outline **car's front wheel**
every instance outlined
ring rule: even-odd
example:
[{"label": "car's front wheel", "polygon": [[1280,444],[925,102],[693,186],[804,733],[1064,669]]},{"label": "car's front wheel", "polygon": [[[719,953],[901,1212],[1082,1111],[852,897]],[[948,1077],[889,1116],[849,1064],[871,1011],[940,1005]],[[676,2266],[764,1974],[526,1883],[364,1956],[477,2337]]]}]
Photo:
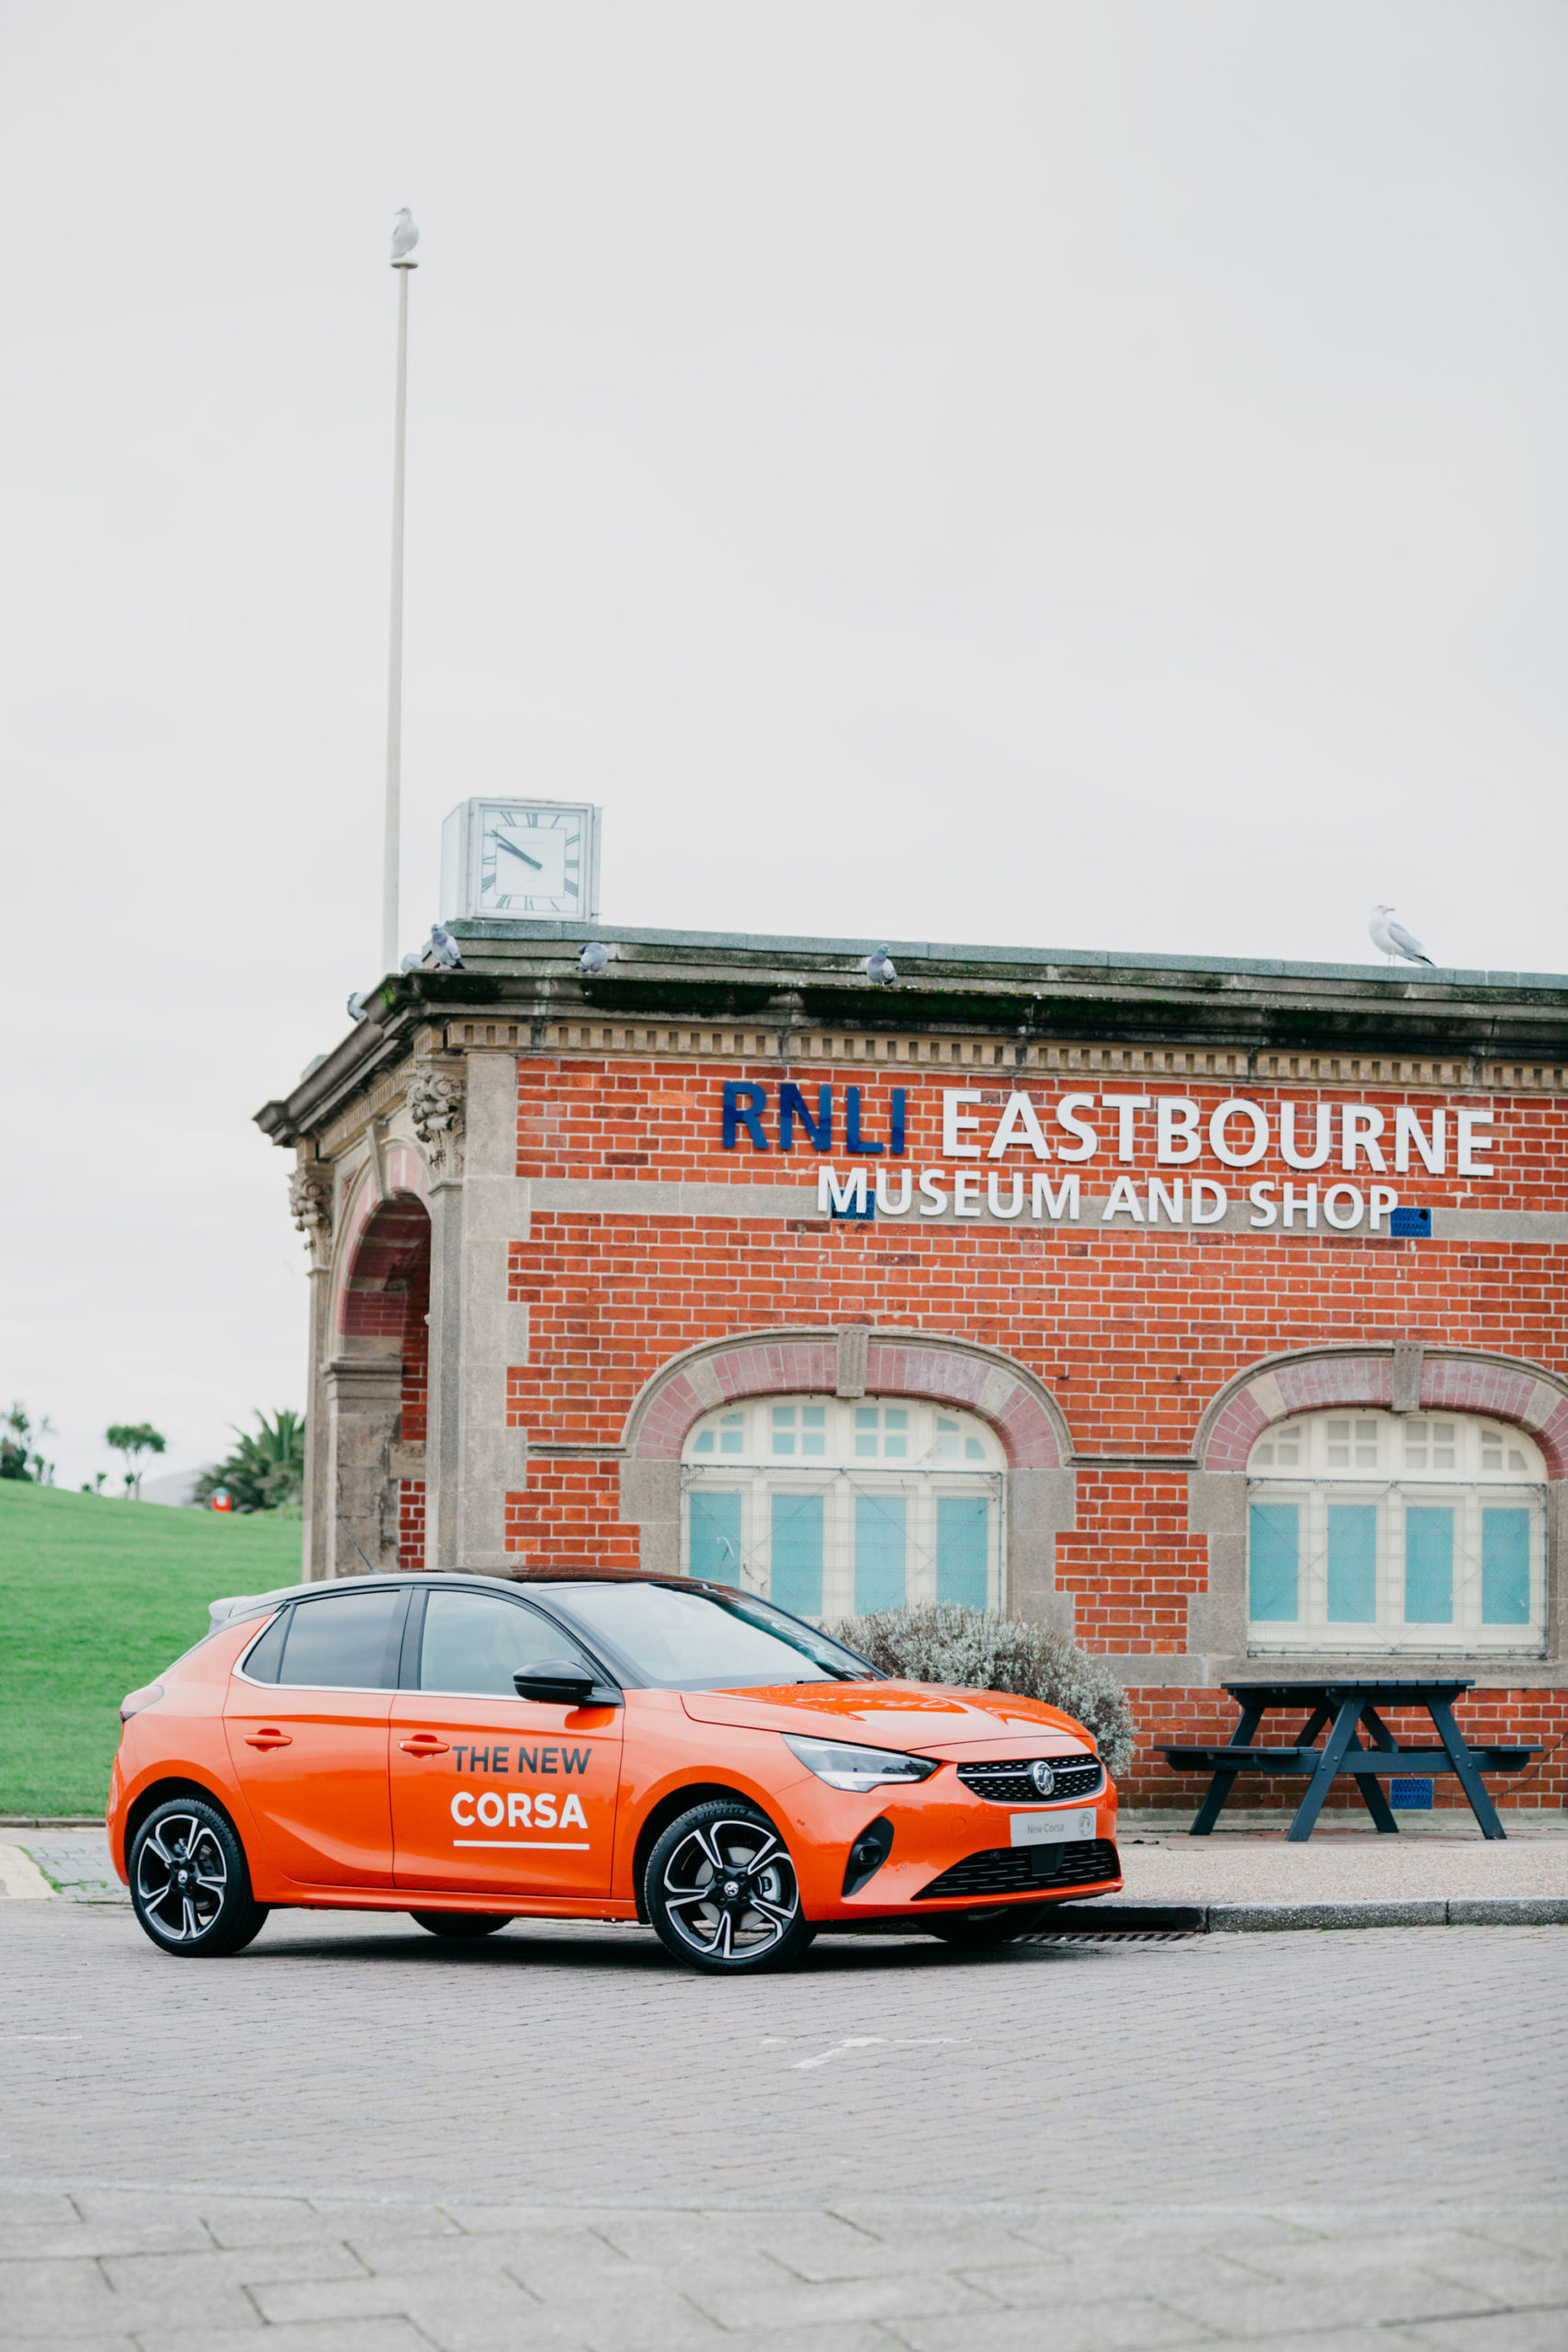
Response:
[{"label": "car's front wheel", "polygon": [[159,1804],[138,1827],[128,1860],[131,1899],[140,1926],[158,1947],[176,1956],[221,1956],[238,1952],[254,1939],[267,1917],[267,1907],[254,1901],[244,1851],[230,1820],[214,1804],[194,1797],[178,1797]]},{"label": "car's front wheel", "polygon": [[434,1912],[412,1912],[410,1916],[420,1928],[439,1938],[455,1940],[471,1940],[492,1935],[509,1924],[512,1915],[489,1915]]},{"label": "car's front wheel", "polygon": [[764,1815],[742,1800],[708,1802],[694,1807],[667,1826],[649,1855],[643,1886],[649,1916],[663,1945],[674,1957],[694,1967],[721,1973],[751,1973],[788,1965],[809,1946],[816,1930],[802,1912],[795,1871],[785,1845]]}]

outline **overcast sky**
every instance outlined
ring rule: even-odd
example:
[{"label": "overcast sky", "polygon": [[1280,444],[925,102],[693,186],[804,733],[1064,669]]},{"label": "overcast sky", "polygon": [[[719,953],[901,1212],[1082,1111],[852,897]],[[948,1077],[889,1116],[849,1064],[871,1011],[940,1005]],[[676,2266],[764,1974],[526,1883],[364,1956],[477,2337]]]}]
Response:
[{"label": "overcast sky", "polygon": [[419,220],[410,421],[403,934],[412,946],[433,917],[440,818],[480,789],[600,800],[607,922],[1366,961],[1369,905],[1392,900],[1440,962],[1563,968],[1564,199],[1568,14],[1551,0],[536,0],[227,7],[11,0],[0,41],[0,180],[5,204],[0,885],[9,988],[0,1389],[53,1418],[62,1483],[103,1466],[109,1419],[154,1419],[177,1466],[214,1458],[232,1420],[303,1398],[304,1257],[284,1208],[288,1164],[249,1121],[344,1029],[344,995],[377,977],[394,302],[386,243],[398,205]]}]

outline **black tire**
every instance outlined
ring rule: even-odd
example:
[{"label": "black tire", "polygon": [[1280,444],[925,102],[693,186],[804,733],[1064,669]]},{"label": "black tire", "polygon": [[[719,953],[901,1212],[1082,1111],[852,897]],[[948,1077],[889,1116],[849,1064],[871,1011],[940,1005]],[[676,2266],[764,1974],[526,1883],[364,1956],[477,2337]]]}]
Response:
[{"label": "black tire", "polygon": [[228,1956],[241,1951],[255,1938],[267,1917],[267,1908],[254,1900],[244,1850],[229,1817],[211,1801],[193,1796],[166,1799],[138,1827],[128,1860],[131,1897],[139,1925],[159,1949],[178,1957]]},{"label": "black tire", "polygon": [[765,1815],[744,1800],[709,1802],[694,1807],[666,1827],[649,1856],[643,1892],[649,1919],[666,1950],[685,1965],[718,1973],[752,1973],[788,1966],[804,1953],[817,1931],[802,1912],[795,1871],[784,1843]]},{"label": "black tire", "polygon": [[976,1951],[997,1947],[1039,1930],[1042,1912],[1039,1906],[1019,1906],[953,1914],[930,1922],[930,1932],[959,1951]]},{"label": "black tire", "polygon": [[438,1938],[454,1940],[472,1940],[492,1935],[508,1925],[513,1915],[483,1915],[450,1912],[412,1912],[410,1916],[420,1928]]}]

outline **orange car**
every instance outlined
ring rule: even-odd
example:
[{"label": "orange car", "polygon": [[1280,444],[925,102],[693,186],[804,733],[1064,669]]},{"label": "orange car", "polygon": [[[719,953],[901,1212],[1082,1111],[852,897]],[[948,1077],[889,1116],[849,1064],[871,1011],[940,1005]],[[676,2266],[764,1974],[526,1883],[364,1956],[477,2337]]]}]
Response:
[{"label": "orange car", "polygon": [[925,1930],[962,1947],[1000,1942],[1039,1925],[1042,1903],[1117,1888],[1116,1794],[1083,1726],[1034,1700],[887,1679],[838,1642],[764,1601],[725,1586],[620,1571],[563,1567],[507,1580],[452,1574],[358,1578],[214,1603],[209,1634],[125,1704],[107,1817],[112,1854],[148,1937],[172,1954],[231,1953],[251,1941],[272,1906],[404,1911],[439,1937],[482,1937],[519,1916],[649,1922],[673,1956],[702,1969],[741,1972],[789,1963],[820,1930]]}]

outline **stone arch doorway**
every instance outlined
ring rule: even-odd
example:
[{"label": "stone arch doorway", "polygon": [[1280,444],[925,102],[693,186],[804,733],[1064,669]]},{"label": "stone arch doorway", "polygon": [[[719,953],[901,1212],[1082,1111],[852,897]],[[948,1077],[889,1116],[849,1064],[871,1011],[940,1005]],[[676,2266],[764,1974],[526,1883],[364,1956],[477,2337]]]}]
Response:
[{"label": "stone arch doorway", "polygon": [[323,1549],[328,1577],[417,1569],[425,1564],[425,1450],[429,1364],[429,1304],[432,1239],[430,1217],[424,1200],[410,1188],[378,1199],[367,1184],[352,1207],[333,1287],[333,1353],[325,1368],[324,1398],[331,1473]]}]

